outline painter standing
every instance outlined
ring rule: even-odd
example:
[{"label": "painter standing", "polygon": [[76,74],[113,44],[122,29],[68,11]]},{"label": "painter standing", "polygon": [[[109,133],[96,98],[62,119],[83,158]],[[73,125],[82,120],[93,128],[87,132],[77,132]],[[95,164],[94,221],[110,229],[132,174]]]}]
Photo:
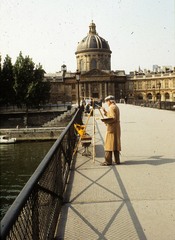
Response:
[{"label": "painter standing", "polygon": [[106,131],[105,146],[104,144],[105,154],[105,161],[99,165],[104,166],[111,165],[112,163],[112,151],[114,154],[114,164],[120,164],[120,158],[119,154],[121,150],[121,143],[120,139],[121,135],[120,124],[120,112],[118,106],[116,105],[114,96],[111,96],[111,95],[105,98],[105,100],[109,107],[108,112],[106,111],[104,107],[102,107],[103,112],[104,110],[104,115],[108,118],[104,120],[107,128]]}]

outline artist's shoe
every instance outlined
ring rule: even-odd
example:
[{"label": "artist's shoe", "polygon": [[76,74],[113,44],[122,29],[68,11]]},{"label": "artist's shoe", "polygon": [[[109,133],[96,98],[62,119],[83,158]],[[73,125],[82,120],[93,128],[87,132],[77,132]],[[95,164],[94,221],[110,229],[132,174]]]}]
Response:
[{"label": "artist's shoe", "polygon": [[120,160],[119,162],[115,162],[112,164],[116,165],[119,165],[120,164]]},{"label": "artist's shoe", "polygon": [[109,164],[105,162],[104,162],[99,165],[101,166],[108,166],[113,164]]}]

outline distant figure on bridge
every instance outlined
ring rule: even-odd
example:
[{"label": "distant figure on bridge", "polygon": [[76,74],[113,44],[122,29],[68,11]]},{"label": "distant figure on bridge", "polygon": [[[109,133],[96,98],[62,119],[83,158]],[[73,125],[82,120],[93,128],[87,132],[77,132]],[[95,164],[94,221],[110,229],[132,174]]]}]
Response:
[{"label": "distant figure on bridge", "polygon": [[90,104],[88,102],[85,108],[85,113],[90,113]]},{"label": "distant figure on bridge", "polygon": [[127,104],[127,96],[125,96],[125,104]]},{"label": "distant figure on bridge", "polygon": [[112,152],[114,152],[114,164],[120,164],[120,160],[119,153],[121,151],[120,132],[120,114],[119,109],[116,104],[114,96],[111,96],[111,95],[105,98],[105,100],[109,107],[108,112],[106,111],[104,107],[102,107],[103,112],[104,110],[104,115],[107,116],[107,119],[105,119],[105,123],[107,127],[107,129],[105,141],[105,147],[104,145],[105,153],[105,161],[99,165],[104,166],[111,165],[112,163]]}]

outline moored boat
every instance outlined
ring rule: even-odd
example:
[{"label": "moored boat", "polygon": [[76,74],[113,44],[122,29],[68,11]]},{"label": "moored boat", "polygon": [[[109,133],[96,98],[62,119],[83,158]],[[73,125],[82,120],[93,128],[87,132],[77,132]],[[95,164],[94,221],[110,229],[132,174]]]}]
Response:
[{"label": "moored boat", "polygon": [[16,138],[11,138],[5,135],[1,135],[0,138],[0,144],[4,144],[15,143],[16,142]]}]

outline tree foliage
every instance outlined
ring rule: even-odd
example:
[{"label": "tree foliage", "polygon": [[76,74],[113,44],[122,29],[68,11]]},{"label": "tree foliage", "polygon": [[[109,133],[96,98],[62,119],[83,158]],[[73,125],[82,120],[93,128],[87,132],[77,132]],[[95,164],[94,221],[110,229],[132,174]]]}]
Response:
[{"label": "tree foliage", "polygon": [[8,105],[13,105],[15,101],[15,92],[13,88],[14,84],[13,67],[12,63],[11,58],[7,55],[5,59],[3,64],[3,68],[1,70],[1,88],[0,92],[1,96],[1,102],[2,104],[7,106]]},{"label": "tree foliage", "polygon": [[0,80],[1,88],[0,92],[1,94],[0,101],[2,105],[10,105],[15,104],[19,107],[26,104],[27,111],[29,107],[38,107],[41,103],[45,104],[45,101],[49,101],[50,97],[50,82],[44,82],[43,80],[44,74],[44,70],[40,64],[35,67],[35,64],[29,56],[23,57],[22,52],[20,52],[19,56],[18,56],[14,65],[13,66],[11,62],[11,58],[7,55],[4,61],[3,67],[0,71]]},{"label": "tree foliage", "polygon": [[35,82],[34,75],[34,64],[31,58],[28,57],[30,56],[26,56],[25,59],[22,55],[22,53],[21,51],[14,65],[14,76],[15,80],[14,89],[17,96],[17,105],[20,106],[23,104],[25,104],[27,108],[33,105],[32,102],[32,95],[34,95],[33,89],[34,89]]},{"label": "tree foliage", "polygon": [[44,70],[43,70],[41,65],[39,64],[40,65],[35,68],[35,77],[37,84],[35,86],[35,90],[37,93],[37,97],[35,97],[35,106],[39,106],[40,103],[44,104],[46,102],[44,101],[49,101],[50,97],[50,90],[51,88],[50,83],[49,81],[45,82],[41,81],[42,78],[43,80],[44,74]]}]

